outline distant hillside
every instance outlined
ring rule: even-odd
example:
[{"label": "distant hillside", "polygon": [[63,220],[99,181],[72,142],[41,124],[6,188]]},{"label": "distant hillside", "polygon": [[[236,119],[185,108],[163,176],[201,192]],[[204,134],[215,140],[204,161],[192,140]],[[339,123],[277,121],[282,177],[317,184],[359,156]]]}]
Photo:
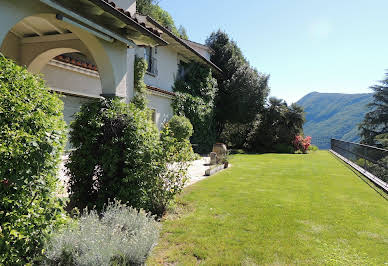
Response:
[{"label": "distant hillside", "polygon": [[366,105],[372,101],[373,93],[357,94],[321,93],[313,92],[308,94],[298,101],[297,103],[303,107],[306,113],[306,122],[304,126],[304,131],[305,135],[312,136],[313,140],[321,149],[325,149],[329,148],[328,138],[333,137],[347,141],[358,142],[360,139],[358,129],[358,125],[363,119],[365,114],[368,110]]}]

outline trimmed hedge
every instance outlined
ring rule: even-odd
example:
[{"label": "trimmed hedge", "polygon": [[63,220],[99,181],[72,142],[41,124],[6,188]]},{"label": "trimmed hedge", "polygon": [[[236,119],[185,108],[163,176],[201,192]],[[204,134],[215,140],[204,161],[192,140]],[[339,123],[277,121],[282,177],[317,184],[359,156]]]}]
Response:
[{"label": "trimmed hedge", "polygon": [[183,140],[187,139],[188,140],[193,134],[193,127],[189,119],[183,116],[174,115],[169,121],[169,122],[165,125],[169,127],[169,131],[172,137],[174,137],[179,140]]},{"label": "trimmed hedge", "polygon": [[62,115],[63,103],[55,94],[49,92],[43,80],[39,77],[28,72],[25,68],[18,66],[11,61],[0,55],[0,227],[0,264],[17,265],[33,261],[35,257],[41,255],[45,237],[63,220],[62,216],[63,212],[60,200],[56,197],[57,181],[56,175],[66,140],[66,126]]}]

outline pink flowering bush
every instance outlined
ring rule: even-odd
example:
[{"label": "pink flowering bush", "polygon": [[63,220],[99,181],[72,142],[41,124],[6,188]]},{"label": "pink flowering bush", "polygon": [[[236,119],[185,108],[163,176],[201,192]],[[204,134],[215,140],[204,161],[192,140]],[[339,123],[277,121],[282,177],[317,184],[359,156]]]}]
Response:
[{"label": "pink flowering bush", "polygon": [[308,149],[311,144],[311,137],[309,136],[308,135],[305,139],[303,136],[299,135],[297,135],[294,140],[293,143],[294,147],[296,151],[299,151],[306,154]]}]

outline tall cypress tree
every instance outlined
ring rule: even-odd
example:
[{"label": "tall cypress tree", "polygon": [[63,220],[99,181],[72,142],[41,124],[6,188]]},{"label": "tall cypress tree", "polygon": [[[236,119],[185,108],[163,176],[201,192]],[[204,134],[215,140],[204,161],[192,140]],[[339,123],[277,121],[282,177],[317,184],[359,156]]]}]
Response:
[{"label": "tall cypress tree", "polygon": [[381,142],[380,142],[375,138],[380,135],[388,133],[388,73],[385,74],[385,79],[379,82],[379,84],[369,87],[374,91],[373,100],[368,106],[372,109],[365,115],[363,122],[359,125],[360,133],[362,139],[362,143],[372,145],[381,146]]}]

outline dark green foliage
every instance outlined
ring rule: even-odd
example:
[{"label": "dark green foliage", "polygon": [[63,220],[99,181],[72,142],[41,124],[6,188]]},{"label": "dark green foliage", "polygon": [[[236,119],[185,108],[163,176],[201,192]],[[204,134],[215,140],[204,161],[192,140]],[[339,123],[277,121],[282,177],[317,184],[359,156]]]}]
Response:
[{"label": "dark green foliage", "polygon": [[57,96],[49,92],[43,80],[39,77],[29,73],[26,69],[17,65],[0,55],[0,240],[0,265],[21,265],[33,261],[35,256],[41,256],[44,240],[54,227],[63,222],[61,202],[56,196],[56,190],[58,185],[56,175],[66,140],[66,128],[62,112],[63,104]]},{"label": "dark green foliage", "polygon": [[147,97],[147,90],[146,85],[144,82],[144,78],[147,68],[147,64],[144,58],[135,57],[134,70],[134,87],[135,95],[132,101],[135,105],[137,108],[144,109],[147,107],[148,100]]},{"label": "dark green foliage", "polygon": [[172,105],[175,114],[184,116],[188,118],[193,126],[194,132],[191,138],[191,143],[197,144],[195,152],[200,153],[207,153],[211,151],[212,146],[216,140],[215,132],[214,107],[214,101],[217,90],[217,82],[212,76],[211,69],[196,63],[192,63],[187,66],[188,70],[183,78],[176,80],[174,87],[175,95]]},{"label": "dark green foliage", "polygon": [[224,128],[219,138],[219,141],[227,145],[228,148],[237,149],[242,148],[246,142],[247,137],[252,128],[252,123],[231,123],[227,122],[229,123],[225,123]]},{"label": "dark green foliage", "polygon": [[190,124],[190,120],[183,116],[180,116],[174,115],[170,120],[166,126],[170,127],[169,128],[170,135],[180,141],[183,140],[187,140],[192,136],[193,132],[193,127],[191,123]]},{"label": "dark green foliage", "polygon": [[305,96],[296,103],[302,106],[306,113],[306,122],[304,125],[304,133],[312,137],[312,141],[326,138],[328,143],[317,143],[321,149],[326,149],[330,148],[330,137],[352,142],[359,142],[360,138],[360,133],[357,126],[362,120],[368,109],[367,105],[372,101],[372,94],[350,94],[328,93],[322,93],[314,92]]},{"label": "dark green foliage", "polygon": [[248,62],[243,56],[241,51],[235,42],[231,40],[227,34],[219,30],[211,34],[205,43],[215,51],[211,57],[212,61],[223,70],[223,75],[216,76],[219,89],[216,99],[215,112],[217,124],[217,136],[220,137],[224,130],[227,124],[245,124],[253,122],[256,116],[263,110],[265,101],[269,93],[268,81],[269,76],[258,72],[258,71],[250,66]]},{"label": "dark green foliage", "polygon": [[372,102],[367,106],[372,109],[367,113],[365,115],[364,119],[360,125],[359,128],[361,132],[362,142],[369,145],[382,146],[374,139],[379,135],[388,133],[388,74],[387,72],[384,80],[380,81],[380,85],[375,85],[370,88],[374,90],[373,98]]},{"label": "dark green foliage", "polygon": [[388,149],[388,133],[384,133],[379,135],[378,134],[375,138],[375,141],[385,149]]},{"label": "dark green foliage", "polygon": [[143,265],[153,247],[155,246],[159,235],[159,226],[157,221],[151,216],[143,211],[138,211],[119,202],[110,203],[100,216],[98,212],[85,210],[83,215],[72,225],[68,226],[65,230],[57,233],[49,241],[45,251],[47,265]]},{"label": "dark green foliage", "polygon": [[385,182],[388,182],[388,168],[387,170],[388,162],[388,156],[381,158],[378,162],[378,164],[371,164],[368,169],[368,171],[372,173],[376,176],[378,177]]},{"label": "dark green foliage", "polygon": [[270,98],[268,107],[264,111],[262,115],[258,116],[254,123],[251,131],[248,136],[246,146],[249,150],[257,152],[264,152],[275,151],[278,144],[289,146],[291,146],[295,136],[303,132],[304,115],[303,108],[295,104],[288,106],[286,102],[280,99]]},{"label": "dark green foliage", "polygon": [[[191,128],[189,122],[186,117],[183,124],[179,125],[173,121],[170,120],[167,124],[165,124],[161,132],[160,131],[161,144],[163,148],[164,154],[167,159],[168,163],[174,163],[175,167],[175,170],[182,173],[182,177],[186,178],[186,167],[189,165],[184,163],[191,161],[195,159],[195,155],[191,146],[189,139],[189,137],[192,131],[192,125]],[[183,182],[187,181],[182,179],[181,181],[177,182]],[[175,193],[173,190],[171,192]]]},{"label": "dark green foliage", "polygon": [[293,154],[295,152],[295,148],[294,150],[293,146],[282,143],[278,143],[274,145],[274,151],[277,153],[282,153]]},{"label": "dark green foliage", "polygon": [[[142,208],[155,214],[162,215],[171,199],[181,191],[186,178],[187,169],[186,165],[187,150],[181,150],[181,146],[174,146],[175,142],[171,141],[161,141],[157,128],[151,120],[149,110],[137,108],[133,103],[129,104],[124,103],[117,99],[104,99],[85,104],[75,116],[75,120],[71,125],[72,130],[70,135],[70,139],[75,150],[70,153],[68,166],[70,178],[70,196],[71,204],[81,209],[95,207],[100,211],[108,199],[116,198],[136,208]],[[168,165],[173,163],[177,166],[170,170]]]},{"label": "dark green foliage", "polygon": [[188,37],[186,29],[185,29],[181,24],[177,30],[178,34],[177,35],[181,38],[187,40],[188,40]]},{"label": "dark green foliage", "polygon": [[179,28],[177,28],[173,19],[171,15],[160,7],[155,0],[137,0],[136,6],[137,10],[138,13],[152,17],[154,19],[163,26],[171,30],[174,34],[183,39],[188,39],[188,37],[185,29],[183,26],[179,26]]}]

